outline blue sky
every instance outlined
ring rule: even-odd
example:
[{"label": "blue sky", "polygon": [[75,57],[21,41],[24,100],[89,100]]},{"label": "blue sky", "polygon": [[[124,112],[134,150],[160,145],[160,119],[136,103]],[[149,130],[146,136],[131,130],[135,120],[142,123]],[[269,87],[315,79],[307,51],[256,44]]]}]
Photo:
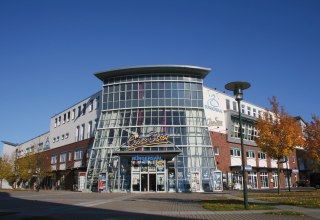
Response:
[{"label": "blue sky", "polygon": [[320,115],[320,104],[318,96],[318,88],[320,77],[320,1],[314,0],[272,0],[250,1],[228,0],[224,1],[206,0],[197,1],[179,0],[152,1],[62,0],[0,0],[0,63],[1,81],[0,91],[2,103],[0,110],[0,139],[17,143],[23,142],[49,130],[50,117],[101,89],[102,83],[92,75],[96,72],[113,68],[141,65],[164,64],[181,64],[208,67],[214,69],[205,80],[205,85],[223,91],[225,83],[238,80],[251,82],[252,87],[245,91],[245,100],[263,107],[269,107],[268,99],[274,95],[292,116],[303,116],[306,121],[310,121],[312,114]]}]

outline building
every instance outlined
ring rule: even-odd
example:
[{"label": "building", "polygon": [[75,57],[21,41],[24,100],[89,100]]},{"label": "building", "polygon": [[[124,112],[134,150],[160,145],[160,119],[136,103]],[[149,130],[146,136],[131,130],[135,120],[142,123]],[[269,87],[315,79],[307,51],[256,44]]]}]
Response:
[{"label": "building", "polygon": [[[241,189],[242,178],[240,170],[241,163],[239,122],[237,112],[241,110],[243,117],[245,151],[247,160],[246,164],[252,168],[248,173],[249,188],[277,188],[276,161],[270,158],[256,146],[254,139],[257,135],[254,125],[258,117],[265,109],[242,100],[241,109],[237,109],[235,98],[222,92],[203,86],[203,80],[212,69],[192,66],[164,65],[161,66],[145,66],[116,69],[94,74],[103,82],[103,89],[52,117],[50,123],[50,131],[21,144],[4,141],[4,154],[14,154],[17,159],[31,152],[44,153],[47,157],[53,174],[42,180],[42,187],[54,189],[76,189],[82,191],[119,191],[142,192],[183,192],[190,191],[197,192],[221,190],[223,186],[230,189]],[[298,180],[299,168],[297,164],[296,151],[292,155],[288,155],[286,163],[282,163],[281,180],[289,174],[292,184]],[[288,186],[288,181],[280,181],[282,187]]]}]

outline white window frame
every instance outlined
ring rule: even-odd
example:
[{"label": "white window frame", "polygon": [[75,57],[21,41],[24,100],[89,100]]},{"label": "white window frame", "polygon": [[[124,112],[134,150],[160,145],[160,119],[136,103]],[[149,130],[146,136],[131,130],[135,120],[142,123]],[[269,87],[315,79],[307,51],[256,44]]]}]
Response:
[{"label": "white window frame", "polygon": [[60,157],[59,160],[60,158],[60,163],[65,163],[66,161],[66,152],[62,152],[61,154],[60,152]]},{"label": "white window frame", "polygon": [[55,154],[51,156],[51,164],[57,164],[57,155]]},{"label": "white window frame", "polygon": [[[239,148],[230,148],[230,156],[235,157],[241,157],[241,149]],[[232,155],[231,153],[232,150]]]},{"label": "white window frame", "polygon": [[82,149],[76,149],[74,153],[74,160],[82,160],[83,156],[83,152]]},{"label": "white window frame", "polygon": [[255,158],[255,151],[251,150],[247,150],[246,153],[246,157],[249,158]]}]

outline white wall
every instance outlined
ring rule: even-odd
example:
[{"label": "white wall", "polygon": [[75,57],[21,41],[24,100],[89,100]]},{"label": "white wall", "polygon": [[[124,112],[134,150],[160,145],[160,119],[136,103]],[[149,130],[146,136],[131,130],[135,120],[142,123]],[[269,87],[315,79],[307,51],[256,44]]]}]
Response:
[{"label": "white wall", "polygon": [[45,133],[27,141],[21,144],[20,144],[16,147],[17,151],[17,156],[19,157],[23,156],[28,153],[35,152],[39,152],[44,151],[50,149],[50,133],[48,132],[46,133]]},{"label": "white wall", "polygon": [[[94,130],[96,119],[98,122],[101,111],[102,105],[102,92],[100,91],[91,96],[63,111],[57,114],[51,118],[50,125],[50,138],[51,148],[55,148],[69,144],[73,143],[80,140],[80,136],[78,140],[76,135],[77,126],[79,126],[80,130],[79,132],[81,137],[82,130],[81,132],[82,125],[85,125],[84,140],[90,137],[88,133],[89,122],[92,122],[92,130]],[[91,112],[89,108],[91,103],[90,100],[94,101],[93,102],[93,108]],[[81,106],[81,113],[78,117],[78,107]],[[84,104],[86,104],[86,110],[84,115],[83,113]],[[97,98],[99,98],[99,106],[97,109]],[[68,112],[70,112],[70,119],[68,122]],[[75,110],[75,116],[73,119],[73,110]],[[66,115],[66,120],[64,120],[64,115]],[[56,124],[56,120],[59,121],[60,116],[60,124],[58,121]]]},{"label": "white wall", "polygon": [[[233,96],[230,96],[222,92],[204,86],[203,89],[203,93],[204,107],[208,125],[210,131],[212,131],[222,133],[226,133],[226,126],[227,122],[225,111],[228,110],[226,106],[226,100],[230,100],[230,110],[233,110],[233,102],[237,102],[236,101]],[[264,113],[265,109],[247,102],[245,101],[240,101],[242,102],[240,103],[245,105],[245,111],[244,115],[248,115],[248,107],[252,108],[251,109],[250,116],[254,117],[253,113],[253,109],[255,109],[256,113],[256,117],[258,117],[258,112],[260,111]],[[236,103],[236,107],[238,107],[237,105]]]}]

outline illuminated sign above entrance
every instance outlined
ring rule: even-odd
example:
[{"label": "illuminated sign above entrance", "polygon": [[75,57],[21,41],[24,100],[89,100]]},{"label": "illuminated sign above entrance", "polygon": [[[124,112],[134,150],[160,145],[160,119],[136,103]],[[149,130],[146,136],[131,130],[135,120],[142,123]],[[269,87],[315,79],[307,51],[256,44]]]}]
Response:
[{"label": "illuminated sign above entrance", "polygon": [[151,146],[165,144],[170,144],[168,135],[159,135],[157,132],[151,131],[148,137],[142,138],[137,134],[135,134],[129,137],[127,142],[127,146],[129,146],[129,150],[133,150],[144,146]]}]

